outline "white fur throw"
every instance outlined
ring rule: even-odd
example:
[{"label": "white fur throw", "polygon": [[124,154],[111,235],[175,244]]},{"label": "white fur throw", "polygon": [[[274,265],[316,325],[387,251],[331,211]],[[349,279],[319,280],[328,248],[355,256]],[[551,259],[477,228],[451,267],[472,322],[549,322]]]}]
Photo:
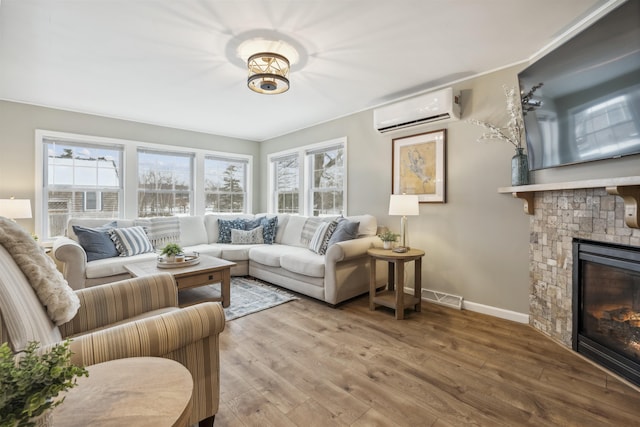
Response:
[{"label": "white fur throw", "polygon": [[78,311],[80,304],[79,299],[62,275],[57,269],[52,259],[48,256],[27,231],[16,223],[4,217],[0,217],[0,243],[12,256],[14,260],[27,278],[43,306],[45,306],[49,317],[57,326],[70,321]]}]

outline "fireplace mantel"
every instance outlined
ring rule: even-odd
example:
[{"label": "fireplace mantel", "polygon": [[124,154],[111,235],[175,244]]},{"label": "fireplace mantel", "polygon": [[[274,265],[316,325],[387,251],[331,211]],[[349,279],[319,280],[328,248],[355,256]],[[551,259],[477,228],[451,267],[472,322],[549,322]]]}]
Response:
[{"label": "fireplace mantel", "polygon": [[538,192],[562,190],[569,190],[593,188],[606,188],[607,193],[621,197],[623,199],[625,207],[625,222],[628,227],[633,228],[640,228],[640,219],[638,206],[640,202],[640,176],[631,176],[629,177],[624,177],[597,179],[541,184],[535,184],[522,186],[502,187],[498,188],[498,193],[510,193],[515,197],[523,200],[525,213],[533,215],[534,211],[534,194]]}]

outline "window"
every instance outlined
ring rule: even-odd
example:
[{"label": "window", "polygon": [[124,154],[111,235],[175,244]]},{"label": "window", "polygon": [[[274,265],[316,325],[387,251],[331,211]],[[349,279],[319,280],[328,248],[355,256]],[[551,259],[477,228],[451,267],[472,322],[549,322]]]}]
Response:
[{"label": "window", "polygon": [[335,215],[346,214],[346,137],[321,143],[305,146],[295,150],[290,150],[286,152],[274,153],[268,156],[270,168],[269,183],[269,189],[271,196],[268,207],[270,212],[300,214],[314,216]]},{"label": "window", "polygon": [[226,212],[243,213],[252,211],[252,155],[233,154],[176,146],[163,145],[42,130],[36,130],[36,184],[35,213],[36,233],[45,240],[64,234],[70,217],[85,217],[110,219],[178,215],[201,215],[207,212]]},{"label": "window", "polygon": [[122,204],[122,190],[121,169],[123,154],[122,147],[102,145],[91,145],[46,138],[41,148],[44,152],[42,158],[47,160],[43,163],[43,205],[47,207],[43,235],[49,237],[64,234],[69,217],[103,217],[107,218],[118,217]]},{"label": "window", "polygon": [[205,202],[205,212],[220,212],[239,213],[246,212],[248,161],[241,159],[235,159],[207,156],[205,159],[205,176],[204,180]]},{"label": "window", "polygon": [[179,214],[188,214],[192,213],[193,189],[193,153],[175,153],[142,149],[138,149],[138,217],[172,216]]},{"label": "window", "polygon": [[300,198],[300,189],[299,156],[295,154],[279,158],[274,159],[272,164],[273,168],[273,174],[274,189],[273,193],[275,202],[274,211],[278,213],[284,213],[299,214],[300,210],[299,202]]},{"label": "window", "polygon": [[308,210],[312,216],[337,215],[343,214],[344,208],[343,204],[344,198],[343,194],[344,184],[344,144],[339,144],[335,146],[306,151],[306,157],[309,164],[310,182],[309,190],[310,196],[310,206]]},{"label": "window", "polygon": [[84,211],[100,211],[102,208],[102,193],[98,191],[87,191],[84,195]]}]

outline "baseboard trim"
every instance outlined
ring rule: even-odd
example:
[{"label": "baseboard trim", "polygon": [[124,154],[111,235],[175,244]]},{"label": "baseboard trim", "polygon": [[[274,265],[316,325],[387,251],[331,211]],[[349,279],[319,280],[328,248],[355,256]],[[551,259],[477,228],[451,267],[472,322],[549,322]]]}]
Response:
[{"label": "baseboard trim", "polygon": [[520,323],[527,324],[529,323],[529,315],[527,314],[517,312],[500,308],[463,300],[463,309],[489,315],[500,318],[513,321]]}]

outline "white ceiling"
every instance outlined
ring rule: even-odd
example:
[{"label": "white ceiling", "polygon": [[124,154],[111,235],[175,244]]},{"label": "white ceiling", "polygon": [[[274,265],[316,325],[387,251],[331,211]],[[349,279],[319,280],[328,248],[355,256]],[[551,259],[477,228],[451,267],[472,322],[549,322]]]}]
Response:
[{"label": "white ceiling", "polygon": [[[33,104],[258,141],[267,139],[376,106],[467,77],[526,60],[599,8],[614,0],[308,0],[270,1],[248,0],[0,0],[0,99]],[[247,72],[235,49],[244,40],[257,37],[282,39],[297,48],[301,60],[290,68],[291,89],[282,95],[259,95],[246,87]]]}]

